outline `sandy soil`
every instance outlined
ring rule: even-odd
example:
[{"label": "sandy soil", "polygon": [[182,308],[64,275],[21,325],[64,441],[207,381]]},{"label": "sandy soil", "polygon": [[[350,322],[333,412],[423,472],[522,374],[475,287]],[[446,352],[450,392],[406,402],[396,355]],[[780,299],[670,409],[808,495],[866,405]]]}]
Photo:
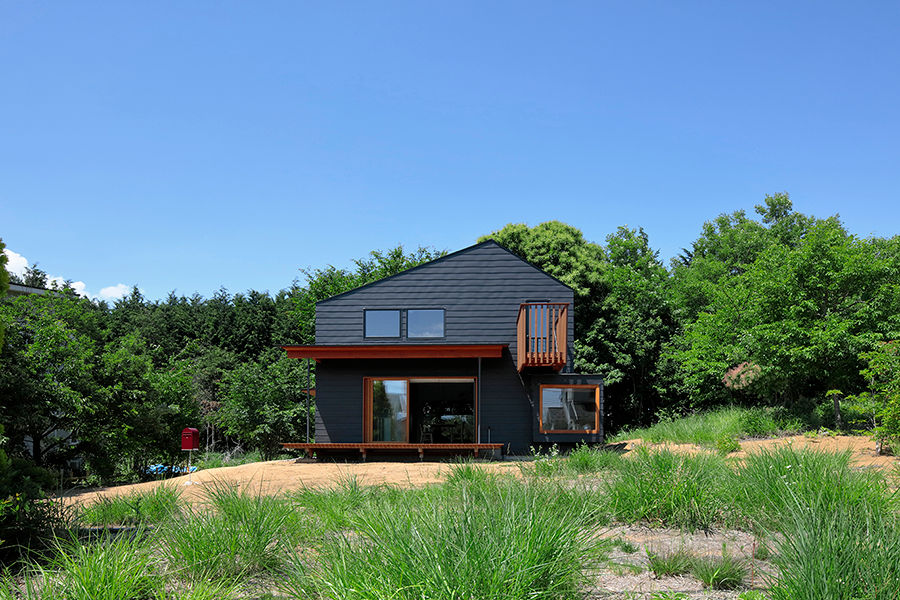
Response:
[{"label": "sandy soil", "polygon": [[[750,453],[785,445],[790,445],[796,448],[807,448],[815,450],[835,452],[850,451],[854,465],[858,467],[876,467],[891,470],[900,463],[895,456],[876,455],[874,442],[869,436],[828,436],[808,437],[804,435],[797,435],[780,438],[754,439],[740,441],[741,450],[732,453],[727,456],[740,460],[744,458]],[[626,450],[633,450],[636,446],[663,447],[676,451],[692,453],[710,450],[693,444],[654,444],[638,439],[624,441]]]},{"label": "sandy soil", "polygon": [[[385,484],[406,487],[422,486],[442,481],[450,470],[450,464],[443,462],[386,462],[340,463],[297,461],[291,459],[257,463],[199,471],[191,475],[195,485],[186,486],[187,476],[168,479],[165,483],[181,486],[187,500],[196,501],[202,498],[202,488],[218,481],[229,483],[270,494],[307,487],[323,487],[332,486],[353,476],[363,485]],[[897,457],[875,455],[875,442],[866,436],[834,436],[810,437],[799,435],[773,439],[747,440],[741,442],[741,450],[728,455],[739,460],[749,453],[782,445],[831,451],[850,451],[855,465],[864,468],[876,467],[892,470],[899,464]],[[86,490],[77,490],[63,495],[68,504],[90,503],[101,497],[120,495],[149,490],[163,482],[148,482],[138,484]],[[708,450],[692,444],[652,444],[637,439],[624,442],[627,451],[639,446],[664,447],[677,451],[693,453]],[[521,473],[517,462],[485,462],[480,463],[482,467],[493,472]]]},{"label": "sandy soil", "polygon": [[[452,465],[445,462],[414,462],[318,463],[288,459],[204,470],[193,473],[191,479],[194,485],[187,485],[188,475],[168,479],[163,482],[152,482],[86,490],[76,490],[62,495],[68,504],[89,504],[101,497],[110,497],[146,491],[161,484],[176,485],[184,489],[184,499],[195,502],[201,499],[203,488],[217,482],[227,483],[267,494],[273,494],[308,487],[330,487],[354,476],[362,486],[384,484],[406,487],[416,487],[444,481]],[[505,472],[520,473],[516,462],[483,462],[482,467],[493,472]]]}]

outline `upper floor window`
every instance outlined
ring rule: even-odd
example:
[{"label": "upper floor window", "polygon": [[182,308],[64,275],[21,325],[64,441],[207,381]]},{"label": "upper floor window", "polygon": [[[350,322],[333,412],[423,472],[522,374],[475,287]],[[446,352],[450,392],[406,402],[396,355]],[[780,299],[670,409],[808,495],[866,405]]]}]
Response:
[{"label": "upper floor window", "polygon": [[407,311],[407,338],[439,338],[444,337],[444,309],[411,309]]},{"label": "upper floor window", "polygon": [[400,310],[364,310],[364,325],[365,337],[400,338]]}]

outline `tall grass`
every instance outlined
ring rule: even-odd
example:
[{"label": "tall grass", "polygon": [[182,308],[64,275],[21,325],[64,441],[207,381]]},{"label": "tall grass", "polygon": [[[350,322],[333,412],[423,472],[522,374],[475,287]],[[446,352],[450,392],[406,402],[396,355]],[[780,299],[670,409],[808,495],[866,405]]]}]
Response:
[{"label": "tall grass", "polygon": [[775,435],[780,432],[779,424],[770,412],[762,408],[750,408],[728,407],[695,414],[677,419],[666,419],[650,427],[621,431],[610,440],[614,442],[638,438],[654,443],[690,443],[713,447],[725,440],[746,437],[758,437]]},{"label": "tall grass", "polygon": [[652,524],[674,526],[690,530],[707,529],[726,520],[728,513],[727,493],[733,474],[721,457],[704,453],[693,455],[680,454],[665,450],[650,450],[639,447],[630,459],[622,461],[617,475],[605,482],[605,498],[613,518],[626,522],[648,521]]},{"label": "tall grass", "polygon": [[364,508],[369,506],[389,490],[380,486],[363,486],[356,476],[342,476],[335,487],[325,489],[309,488],[303,488],[294,494],[294,498],[299,505],[308,511],[317,521],[321,529],[328,531],[334,531],[350,527],[354,519]]},{"label": "tall grass", "polygon": [[157,570],[158,564],[141,534],[130,536],[104,537],[95,544],[84,544],[76,540],[57,541],[53,558],[47,564],[34,564],[25,576],[21,595],[17,595],[15,583],[8,578],[0,587],[0,600],[141,600],[152,597],[162,590],[162,581]]},{"label": "tall grass", "polygon": [[897,507],[880,472],[855,470],[850,466],[851,456],[850,452],[834,453],[780,446],[774,449],[756,452],[748,456],[733,482],[731,495],[737,508],[754,526],[781,530],[792,527],[792,507],[815,506],[828,512],[848,507],[869,508],[883,513]]},{"label": "tall grass", "polygon": [[822,494],[810,503],[801,503],[797,497],[789,504],[786,523],[790,529],[779,540],[774,561],[779,569],[779,576],[772,589],[772,600],[818,600],[825,598],[840,600],[896,600],[900,595],[900,526],[896,513],[868,506],[847,504],[836,507],[826,495]]},{"label": "tall grass", "polygon": [[141,523],[159,523],[170,518],[181,511],[183,507],[180,489],[172,485],[159,485],[148,491],[113,497],[101,497],[95,503],[80,510],[78,517],[81,522],[90,525],[127,525]]},{"label": "tall grass", "polygon": [[416,496],[417,502],[406,505],[399,502],[361,514],[355,531],[325,538],[317,561],[305,576],[295,576],[289,583],[293,594],[345,599],[380,598],[407,599],[535,599],[572,597],[576,593],[589,544],[583,510],[557,498],[554,485],[536,480],[524,483],[506,477],[487,481],[475,481],[459,486],[444,486]]},{"label": "tall grass", "polygon": [[600,448],[591,447],[582,443],[569,453],[566,461],[566,465],[569,471],[578,474],[585,474],[594,473],[605,470],[612,470],[618,468],[622,460],[622,456],[618,453]]},{"label": "tall grass", "polygon": [[169,524],[162,534],[164,553],[171,566],[192,580],[226,580],[233,581],[262,572],[276,570],[285,564],[286,557],[303,535],[304,530],[300,515],[287,499],[239,491],[236,487],[219,484],[205,491],[211,506],[205,509],[195,509]]}]

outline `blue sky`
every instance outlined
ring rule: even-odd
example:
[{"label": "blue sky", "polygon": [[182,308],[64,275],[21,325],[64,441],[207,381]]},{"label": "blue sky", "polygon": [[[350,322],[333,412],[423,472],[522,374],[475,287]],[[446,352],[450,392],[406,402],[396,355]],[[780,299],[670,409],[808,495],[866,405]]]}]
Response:
[{"label": "blue sky", "polygon": [[51,273],[82,282],[87,293],[116,296],[116,284],[138,284],[151,299],[168,293],[283,289],[305,266],[346,265],[374,248],[427,245],[454,251],[509,222],[566,221],[599,243],[619,225],[643,226],[665,260],[695,239],[704,220],[761,202],[765,194],[788,190],[798,210],[820,216],[839,213],[850,230],[861,235],[896,235],[900,221],[900,3],[754,2],[174,2],[64,3],[0,1],[0,235],[11,250]]}]

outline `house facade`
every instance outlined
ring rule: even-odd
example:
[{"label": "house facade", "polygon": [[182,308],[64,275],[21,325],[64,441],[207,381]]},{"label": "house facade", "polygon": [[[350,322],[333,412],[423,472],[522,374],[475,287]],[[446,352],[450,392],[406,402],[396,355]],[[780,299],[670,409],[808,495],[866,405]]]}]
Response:
[{"label": "house facade", "polygon": [[594,443],[603,441],[603,384],[599,376],[573,373],[574,290],[490,240],[318,303],[316,309],[316,345],[285,347],[290,357],[316,359],[316,446],[323,449],[329,444],[408,444],[420,448],[432,445],[500,444],[507,453],[527,453],[532,445]]}]

